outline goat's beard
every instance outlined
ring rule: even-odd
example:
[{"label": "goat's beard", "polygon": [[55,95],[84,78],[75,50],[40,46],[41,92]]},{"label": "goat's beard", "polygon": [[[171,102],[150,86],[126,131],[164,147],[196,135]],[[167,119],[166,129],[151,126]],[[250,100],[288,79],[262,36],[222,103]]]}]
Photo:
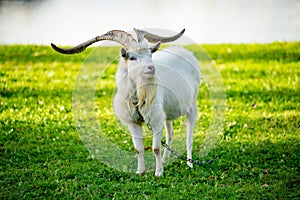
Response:
[{"label": "goat's beard", "polygon": [[138,103],[137,105],[139,110],[142,115],[145,114],[152,105],[155,99],[157,91],[157,83],[155,78],[149,78],[151,79],[146,78],[146,80],[143,76],[137,85],[137,93]]}]

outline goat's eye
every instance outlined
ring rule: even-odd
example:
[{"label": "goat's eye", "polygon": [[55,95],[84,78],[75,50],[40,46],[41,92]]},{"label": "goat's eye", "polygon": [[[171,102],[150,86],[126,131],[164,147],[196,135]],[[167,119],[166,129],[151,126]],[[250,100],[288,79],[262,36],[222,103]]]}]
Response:
[{"label": "goat's eye", "polygon": [[137,60],[137,58],[133,56],[128,59],[131,60],[134,61],[132,60]]}]

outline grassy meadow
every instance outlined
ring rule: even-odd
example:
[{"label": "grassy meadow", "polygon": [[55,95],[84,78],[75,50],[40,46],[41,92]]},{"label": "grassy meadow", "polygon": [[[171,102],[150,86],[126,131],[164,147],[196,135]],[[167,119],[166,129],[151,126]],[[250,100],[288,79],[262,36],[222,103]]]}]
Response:
[{"label": "grassy meadow", "polygon": [[[19,45],[0,46],[0,199],[124,199],[299,199],[300,193],[300,58],[300,43],[271,43],[273,44],[207,45],[202,46],[211,57],[222,77],[226,93],[226,114],[222,138],[217,145],[204,159],[220,157],[210,165],[196,166],[192,169],[188,168],[185,162],[176,159],[165,167],[164,177],[155,177],[153,171],[149,171],[142,177],[132,173],[119,171],[100,162],[89,152],[81,140],[74,124],[72,112],[72,95],[78,73],[82,64],[93,48],[81,54],[69,56],[61,55],[53,51],[49,46]],[[100,51],[98,65],[105,65],[113,61],[101,77],[101,83],[97,88],[95,101],[97,117],[105,134],[121,148],[130,152],[134,152],[129,134],[124,128],[119,126],[111,108],[112,97],[115,92],[115,75],[120,47],[97,47]],[[195,133],[193,157],[197,158],[211,119],[211,101],[205,82],[200,87],[198,106],[200,111]],[[186,47],[198,55],[202,52],[200,46],[195,45]],[[175,123],[175,130],[181,130],[180,121]]]}]

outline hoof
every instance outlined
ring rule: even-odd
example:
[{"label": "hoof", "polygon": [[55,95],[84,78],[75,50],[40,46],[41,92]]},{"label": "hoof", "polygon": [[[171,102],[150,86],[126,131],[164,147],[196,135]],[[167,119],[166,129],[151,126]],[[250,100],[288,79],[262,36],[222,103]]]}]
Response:
[{"label": "hoof", "polygon": [[187,165],[191,168],[193,168],[193,163],[192,163],[188,161],[187,160]]},{"label": "hoof", "polygon": [[141,176],[144,176],[146,172],[145,170],[143,171],[138,171],[135,173]]},{"label": "hoof", "polygon": [[159,169],[161,170],[156,170],[155,172],[155,176],[159,177],[163,175],[163,169]]}]

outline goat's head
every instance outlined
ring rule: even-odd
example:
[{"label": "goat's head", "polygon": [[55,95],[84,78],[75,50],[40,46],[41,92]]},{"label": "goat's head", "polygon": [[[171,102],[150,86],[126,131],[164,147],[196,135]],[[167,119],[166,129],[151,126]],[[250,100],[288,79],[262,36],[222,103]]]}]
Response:
[{"label": "goat's head", "polygon": [[155,76],[155,66],[152,60],[152,54],[158,50],[160,46],[160,41],[155,44],[150,46],[146,41],[139,41],[132,47],[128,50],[124,48],[121,49],[121,57],[123,64],[123,65],[127,70],[129,79],[136,80],[139,78],[154,78]]}]

